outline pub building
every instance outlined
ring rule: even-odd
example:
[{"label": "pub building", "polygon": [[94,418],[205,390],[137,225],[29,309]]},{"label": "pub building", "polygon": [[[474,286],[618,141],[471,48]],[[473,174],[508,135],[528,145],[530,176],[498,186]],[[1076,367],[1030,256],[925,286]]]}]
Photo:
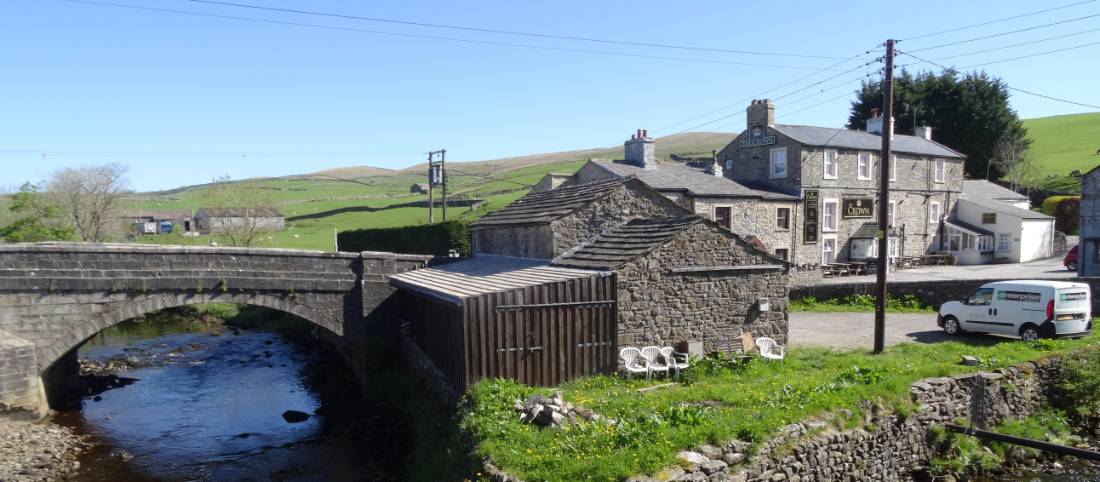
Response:
[{"label": "pub building", "polygon": [[[884,122],[875,112],[864,131],[775,123],[775,105],[767,100],[754,100],[747,108],[747,128],[703,166],[653,160],[653,141],[642,129],[625,145],[625,161],[591,160],[567,184],[587,183],[610,177],[634,177],[688,209],[742,236],[751,237],[758,247],[792,263],[791,280],[800,283],[820,278],[822,265],[873,260],[877,257],[877,220],[880,152]],[[919,126],[915,136],[893,134],[887,231],[890,257],[916,257],[948,249],[944,233],[953,228],[948,216],[953,213],[962,191],[964,155],[932,140],[932,128]]]}]

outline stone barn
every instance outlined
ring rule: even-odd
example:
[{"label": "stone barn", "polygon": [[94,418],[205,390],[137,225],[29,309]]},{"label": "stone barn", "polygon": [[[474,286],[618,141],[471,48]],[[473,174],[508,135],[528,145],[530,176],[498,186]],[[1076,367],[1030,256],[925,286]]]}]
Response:
[{"label": "stone barn", "polygon": [[687,214],[673,217],[634,219],[605,231],[598,236],[556,258],[552,266],[613,271],[617,277],[618,346],[671,345],[687,341],[702,341],[705,352],[715,351],[727,346],[738,346],[741,334],[747,331],[758,337],[767,336],[786,344],[788,312],[787,305],[789,263],[757,249],[750,243],[713,222],[694,215]]},{"label": "stone barn", "polygon": [[474,254],[490,254],[526,258],[550,260],[563,253],[613,227],[635,218],[660,218],[688,214],[685,210],[672,201],[633,178],[623,178],[580,185],[564,186],[548,191],[530,194],[497,211],[490,213],[471,225],[471,249]]}]

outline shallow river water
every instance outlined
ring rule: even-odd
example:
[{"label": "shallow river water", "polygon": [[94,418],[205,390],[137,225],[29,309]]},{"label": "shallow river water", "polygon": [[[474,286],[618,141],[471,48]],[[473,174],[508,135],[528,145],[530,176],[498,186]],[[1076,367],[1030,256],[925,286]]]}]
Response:
[{"label": "shallow river water", "polygon": [[[272,333],[204,327],[190,322],[129,323],[104,332],[81,348],[81,359],[100,360],[129,355],[151,363],[119,374],[136,382],[85,398],[81,411],[62,412],[54,421],[91,437],[97,446],[82,457],[77,481],[156,480],[400,480],[402,460],[399,441],[400,421],[364,401],[349,399],[348,392],[328,385],[345,388],[342,380],[333,382],[331,373],[341,369],[310,351],[302,349]],[[282,416],[288,409],[310,414],[306,421],[290,423]]]}]

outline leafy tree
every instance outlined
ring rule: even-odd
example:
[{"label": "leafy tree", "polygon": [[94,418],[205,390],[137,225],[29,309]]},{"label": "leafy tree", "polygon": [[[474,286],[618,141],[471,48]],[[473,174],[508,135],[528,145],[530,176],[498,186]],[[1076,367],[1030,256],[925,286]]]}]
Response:
[{"label": "leafy tree", "polygon": [[1014,191],[1025,190],[1026,194],[1030,196],[1032,190],[1041,187],[1044,181],[1042,167],[1037,158],[1032,154],[1026,143],[1019,139],[1003,139],[994,146],[993,159],[993,165],[998,167]]},{"label": "leafy tree", "polygon": [[64,211],[58,206],[50,202],[40,191],[39,186],[28,182],[23,184],[18,192],[12,195],[11,203],[9,210],[14,218],[12,222],[0,228],[0,238],[13,242],[63,241],[75,239],[75,230],[64,222]]},{"label": "leafy tree", "polygon": [[112,163],[108,164],[64,169],[55,173],[47,185],[47,189],[50,195],[69,217],[81,240],[88,242],[103,242],[122,237],[125,227],[121,214],[122,201],[127,192],[126,167],[120,164]]},{"label": "leafy tree", "polygon": [[[924,72],[914,75],[904,70],[895,79],[895,96],[894,107],[895,133],[913,135],[916,126],[932,126],[934,140],[966,155],[965,172],[969,178],[1001,179],[1006,173],[992,161],[996,158],[994,147],[1003,142],[1017,143],[1026,150],[1030,143],[1026,136],[1027,132],[1016,113],[1009,107],[1007,87],[1002,81],[983,72],[961,73],[948,71],[938,75],[930,72]],[[884,101],[880,83],[864,83],[851,106],[848,129],[865,129],[872,108],[881,108]]]},{"label": "leafy tree", "polygon": [[215,179],[204,195],[208,208],[221,215],[211,220],[210,230],[230,246],[243,247],[253,247],[261,244],[277,229],[266,222],[265,218],[277,211],[277,204],[272,191],[254,181],[233,181],[227,176]]}]

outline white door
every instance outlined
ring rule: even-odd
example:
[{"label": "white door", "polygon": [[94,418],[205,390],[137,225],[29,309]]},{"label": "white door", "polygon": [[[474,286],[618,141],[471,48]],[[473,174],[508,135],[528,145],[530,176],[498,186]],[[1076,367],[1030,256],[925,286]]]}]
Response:
[{"label": "white door", "polygon": [[963,330],[969,331],[992,332],[997,332],[996,325],[993,324],[993,309],[992,305],[994,288],[979,288],[967,298],[961,313],[962,317],[960,321]]},{"label": "white door", "polygon": [[831,264],[836,262],[836,256],[837,242],[836,238],[823,238],[822,251],[822,264]]}]

